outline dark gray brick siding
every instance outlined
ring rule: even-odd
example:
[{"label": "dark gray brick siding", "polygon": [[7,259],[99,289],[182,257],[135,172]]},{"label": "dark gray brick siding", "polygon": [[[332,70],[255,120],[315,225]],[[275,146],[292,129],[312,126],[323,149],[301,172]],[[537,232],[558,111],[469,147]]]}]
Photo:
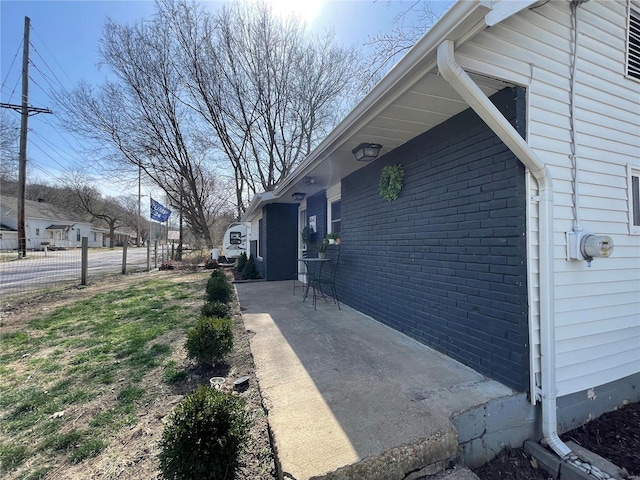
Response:
[{"label": "dark gray brick siding", "polygon": [[[470,109],[469,109],[342,180],[342,253],[338,279],[338,291],[341,301],[519,391],[528,390],[529,378],[526,249],[526,197],[524,168],[507,148]],[[492,101],[524,136],[524,92],[520,89],[505,89],[492,97]],[[381,168],[391,164],[402,164],[405,172],[404,187],[397,201],[388,202],[378,194],[378,184]],[[308,199],[308,215],[317,215],[318,225],[325,229],[326,198],[321,194]]]},{"label": "dark gray brick siding", "polygon": [[260,234],[260,241],[262,245],[263,259],[257,262],[258,268],[262,277],[268,280],[292,280],[297,272],[297,241],[298,237],[297,226],[297,220],[298,204],[270,204],[265,206],[263,210],[262,227]]},{"label": "dark gray brick siding", "polygon": [[[316,232],[312,238],[312,242],[316,242],[324,238],[328,234],[327,227],[327,200],[325,191],[321,191],[307,199],[307,217],[309,218],[315,215],[316,217]],[[308,245],[308,255],[313,257],[317,256],[317,252],[313,246],[314,245]]]}]

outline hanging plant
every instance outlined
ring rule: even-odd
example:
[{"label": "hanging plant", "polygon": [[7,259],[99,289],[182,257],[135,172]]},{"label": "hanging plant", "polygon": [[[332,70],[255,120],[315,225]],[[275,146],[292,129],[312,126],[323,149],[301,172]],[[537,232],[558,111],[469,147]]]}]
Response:
[{"label": "hanging plant", "polygon": [[404,173],[402,165],[388,165],[383,168],[379,180],[379,194],[388,201],[392,201],[397,199],[401,190],[402,190],[403,184]]}]

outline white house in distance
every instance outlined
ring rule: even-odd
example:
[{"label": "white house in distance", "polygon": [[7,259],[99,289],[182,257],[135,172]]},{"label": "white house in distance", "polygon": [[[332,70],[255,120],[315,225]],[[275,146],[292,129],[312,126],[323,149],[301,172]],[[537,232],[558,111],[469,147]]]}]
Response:
[{"label": "white house in distance", "polygon": [[[640,401],[640,0],[586,1],[472,0],[456,2],[324,140],[275,190],[256,195],[241,221],[252,223],[250,249],[265,280],[292,279],[304,247],[299,234],[306,225],[315,224],[316,241],[333,232],[341,236],[337,291],[340,301],[512,388],[529,405],[528,420],[513,424],[515,433],[542,436],[561,458],[570,453],[558,435],[628,401]],[[478,432],[459,430],[461,446],[469,450],[488,448],[492,423],[507,422],[494,416]],[[389,185],[389,167],[399,166],[402,187],[396,199],[382,198]],[[363,144],[380,150],[378,156],[353,158]],[[520,440],[500,436],[499,441],[517,446]]]},{"label": "white house in distance", "polygon": [[[42,250],[46,246],[50,249],[80,247],[82,237],[88,237],[89,247],[102,247],[105,229],[95,228],[92,224],[76,214],[70,213],[44,202],[25,200],[25,216],[26,248],[30,250]],[[12,250],[18,248],[17,231],[17,198],[2,196],[0,200],[0,250]]]}]

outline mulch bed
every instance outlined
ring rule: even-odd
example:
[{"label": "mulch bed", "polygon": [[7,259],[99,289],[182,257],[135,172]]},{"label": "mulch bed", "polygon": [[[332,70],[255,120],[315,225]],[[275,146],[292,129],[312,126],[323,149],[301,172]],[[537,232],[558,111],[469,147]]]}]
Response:
[{"label": "mulch bed", "polygon": [[630,475],[640,476],[640,403],[631,403],[617,410],[607,413],[596,419],[561,436],[562,441],[572,441],[605,458],[620,467],[626,468]]},{"label": "mulch bed", "polygon": [[[640,403],[633,403],[624,406],[617,410],[607,413],[596,419],[561,436],[562,441],[572,441],[605,458],[619,467],[626,469],[631,478],[640,477]],[[536,464],[531,459],[522,449],[506,449],[490,462],[474,470],[477,476],[482,480],[508,479],[513,480],[546,480],[552,478],[541,469],[536,468]]]}]

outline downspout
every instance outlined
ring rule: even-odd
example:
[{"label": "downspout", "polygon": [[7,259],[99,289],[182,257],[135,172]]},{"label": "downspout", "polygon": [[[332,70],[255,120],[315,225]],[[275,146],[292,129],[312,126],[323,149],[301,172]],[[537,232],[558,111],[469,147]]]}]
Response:
[{"label": "downspout", "polygon": [[539,191],[539,220],[540,304],[542,408],[542,429],[544,438],[552,449],[563,459],[572,452],[559,438],[557,430],[556,403],[557,393],[556,384],[555,341],[553,245],[553,190],[550,172],[524,140],[502,114],[462,68],[457,64],[454,54],[454,42],[446,39],[437,48],[437,63],[440,74],[456,91],[474,111],[507,146],[531,173],[538,183]]}]

